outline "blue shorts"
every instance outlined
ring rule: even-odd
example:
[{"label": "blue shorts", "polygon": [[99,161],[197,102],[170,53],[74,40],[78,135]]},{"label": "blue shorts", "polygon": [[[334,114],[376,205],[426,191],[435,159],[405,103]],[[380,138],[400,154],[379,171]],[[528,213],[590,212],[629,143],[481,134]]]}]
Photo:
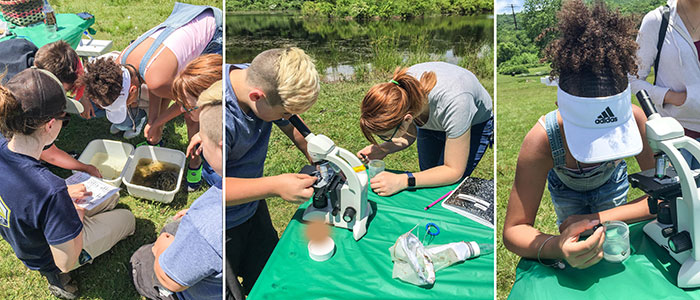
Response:
[{"label": "blue shorts", "polygon": [[625,204],[627,201],[627,195],[629,187],[626,161],[621,161],[616,167],[609,179],[600,187],[583,192],[576,191],[564,185],[554,171],[550,171],[548,177],[548,187],[557,217],[557,225],[559,225],[567,218],[572,215],[579,215],[600,212],[606,210]]},{"label": "blue shorts", "polygon": [[[437,166],[444,165],[444,153],[446,138],[446,133],[442,131],[436,131],[418,128],[417,147],[419,159],[419,165],[421,170],[429,169]],[[478,164],[488,147],[492,146],[493,142],[493,116],[485,122],[474,125],[471,128],[470,146],[467,166],[462,178],[469,177]]]}]

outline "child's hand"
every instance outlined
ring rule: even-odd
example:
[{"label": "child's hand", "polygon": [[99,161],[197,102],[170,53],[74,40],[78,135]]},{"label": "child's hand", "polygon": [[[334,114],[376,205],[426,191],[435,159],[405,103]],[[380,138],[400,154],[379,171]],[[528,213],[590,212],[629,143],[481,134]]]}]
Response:
[{"label": "child's hand", "polygon": [[368,160],[377,159],[383,159],[388,154],[385,152],[380,148],[376,145],[369,145],[358,152],[356,155],[363,163],[367,163],[370,161]]},{"label": "child's hand", "polygon": [[407,174],[397,174],[384,171],[376,175],[370,180],[370,184],[372,189],[377,195],[382,196],[389,196],[403,190],[407,187],[408,183]]},{"label": "child's hand", "polygon": [[573,224],[583,220],[593,221],[597,221],[601,223],[598,213],[592,213],[594,214],[576,215],[572,215],[568,217],[563,221],[561,225],[559,225],[559,232],[561,233]]},{"label": "child's hand", "polygon": [[99,178],[103,178],[102,174],[100,173],[99,169],[94,166],[90,164],[85,164],[82,169],[83,170],[79,170],[89,174],[90,175]]},{"label": "child's hand", "polygon": [[314,190],[312,186],[318,178],[304,174],[282,174],[277,176],[276,194],[286,201],[294,203],[303,203],[312,197]]},{"label": "child's hand", "polygon": [[580,234],[587,230],[592,228],[600,222],[596,220],[581,220],[567,227],[559,237],[559,245],[563,256],[570,265],[575,268],[584,269],[596,264],[603,258],[603,253],[602,248],[605,237],[604,227],[597,228],[593,234],[584,241],[579,241]]},{"label": "child's hand", "polygon": [[174,237],[173,235],[163,231],[157,239],[152,247],[152,253],[155,255],[153,256],[157,256],[161,253],[174,241]]},{"label": "child's hand", "polygon": [[152,144],[156,144],[157,143],[161,140],[163,132],[163,128],[161,127],[151,126],[150,124],[146,124],[145,128],[144,129],[144,136],[148,142]]},{"label": "child's hand", "polygon": [[190,209],[184,209],[179,211],[171,218],[175,221],[179,220],[180,219],[185,216],[187,212]]},{"label": "child's hand", "polygon": [[202,141],[200,136],[199,133],[195,133],[197,134],[193,135],[188,146],[186,150],[186,156],[193,158],[197,156],[201,155],[202,150],[201,143]]},{"label": "child's hand", "polygon": [[87,97],[82,97],[79,101],[82,105],[84,109],[82,113],[80,114],[83,118],[88,119],[92,119],[90,118],[95,117],[94,109],[90,101]]}]

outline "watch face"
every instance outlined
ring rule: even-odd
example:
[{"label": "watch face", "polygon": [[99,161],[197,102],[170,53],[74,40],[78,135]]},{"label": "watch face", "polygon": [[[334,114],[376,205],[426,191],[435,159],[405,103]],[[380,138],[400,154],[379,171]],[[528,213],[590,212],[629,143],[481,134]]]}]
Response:
[{"label": "watch face", "polygon": [[415,185],[415,178],[412,173],[408,173],[408,186],[410,187],[414,187]]}]

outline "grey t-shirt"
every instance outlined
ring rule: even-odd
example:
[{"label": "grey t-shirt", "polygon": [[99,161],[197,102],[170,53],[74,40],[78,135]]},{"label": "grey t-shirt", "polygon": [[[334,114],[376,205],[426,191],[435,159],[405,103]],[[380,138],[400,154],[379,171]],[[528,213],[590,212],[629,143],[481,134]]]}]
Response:
[{"label": "grey t-shirt", "polygon": [[443,62],[427,62],[411,66],[408,70],[408,74],[419,79],[424,72],[433,71],[437,77],[437,83],[428,96],[428,103],[430,112],[428,122],[420,129],[426,129],[446,132],[447,138],[456,138],[462,135],[473,125],[485,122],[492,117],[492,101],[491,97],[472,72],[455,65]]}]

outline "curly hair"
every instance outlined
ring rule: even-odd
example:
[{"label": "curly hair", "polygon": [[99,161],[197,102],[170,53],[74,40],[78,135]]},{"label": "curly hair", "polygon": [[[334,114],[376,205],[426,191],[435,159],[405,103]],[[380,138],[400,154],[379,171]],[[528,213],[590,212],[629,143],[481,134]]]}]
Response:
[{"label": "curly hair", "polygon": [[101,58],[87,64],[86,69],[88,70],[78,80],[78,84],[85,86],[85,96],[104,108],[112,104],[120,94],[122,87],[122,74],[121,67],[113,61],[105,58]]},{"label": "curly hair", "polygon": [[[638,46],[634,39],[637,31],[634,21],[631,16],[623,16],[618,10],[614,11],[608,10],[604,2],[600,0],[596,0],[590,10],[582,0],[571,0],[564,3],[561,10],[557,15],[558,23],[559,38],[550,43],[544,50],[545,59],[551,63],[551,77],[559,76],[559,86],[567,92],[580,96],[605,96],[619,93],[627,87],[627,74],[637,74],[636,53]],[[593,80],[593,85],[596,90],[592,91],[590,85]],[[582,81],[589,83],[581,85]]]}]

